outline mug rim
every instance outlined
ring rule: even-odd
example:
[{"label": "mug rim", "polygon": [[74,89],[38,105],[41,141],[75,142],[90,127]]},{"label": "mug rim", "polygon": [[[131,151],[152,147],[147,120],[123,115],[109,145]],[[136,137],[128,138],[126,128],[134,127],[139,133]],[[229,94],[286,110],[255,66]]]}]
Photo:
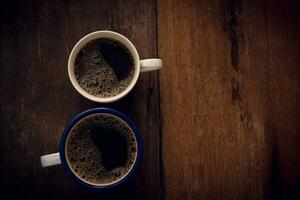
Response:
[{"label": "mug rim", "polygon": [[[71,82],[76,91],[80,94],[86,98],[95,102],[102,103],[108,103],[116,101],[122,98],[128,94],[132,90],[136,83],[139,77],[140,71],[140,60],[138,52],[133,44],[128,38],[121,34],[113,31],[105,30],[101,30],[99,31],[95,31],[88,34],[81,38],[74,46],[69,56],[68,61],[68,75]],[[114,39],[118,41],[124,45],[129,50],[132,55],[134,62],[135,69],[134,70],[134,75],[130,83],[126,89],[120,93],[114,96],[110,97],[98,97],[93,95],[89,93],[83,88],[79,84],[74,74],[75,60],[81,48],[91,41],[100,38],[109,38]],[[110,37],[104,35],[110,35]]]},{"label": "mug rim", "polygon": [[[67,174],[73,181],[79,185],[89,189],[107,189],[114,188],[121,185],[125,183],[135,174],[138,167],[140,163],[142,152],[141,154],[142,149],[142,145],[140,136],[139,132],[137,128],[130,118],[126,115],[114,109],[106,108],[100,107],[102,108],[97,108],[86,110],[80,113],[71,120],[67,125],[64,130],[60,139],[59,148],[59,152],[62,166]],[[136,139],[137,147],[137,154],[134,165],[132,166],[130,171],[123,177],[119,180],[111,184],[103,185],[98,185],[90,184],[82,180],[74,174],[70,168],[67,162],[65,154],[65,149],[66,141],[71,130],[79,121],[85,117],[94,114],[98,114],[96,113],[101,113],[110,114],[119,118],[122,120],[131,128]]]}]

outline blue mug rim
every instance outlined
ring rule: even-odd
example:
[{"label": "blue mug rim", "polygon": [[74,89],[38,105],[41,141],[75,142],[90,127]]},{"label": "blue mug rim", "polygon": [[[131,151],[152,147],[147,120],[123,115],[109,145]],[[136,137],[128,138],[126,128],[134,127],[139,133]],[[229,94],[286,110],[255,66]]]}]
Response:
[{"label": "blue mug rim", "polygon": [[[139,132],[137,128],[130,118],[126,115],[114,109],[108,108],[104,108],[100,107],[102,108],[95,108],[84,111],[80,113],[76,116],[68,123],[63,132],[60,141],[59,147],[59,151],[61,162],[62,165],[68,176],[76,183],[86,188],[91,189],[102,190],[107,189],[111,189],[121,185],[125,183],[135,174],[140,162],[142,153],[142,145],[140,136]],[[136,138],[138,151],[137,149],[137,157],[135,162],[133,166],[127,175],[120,180],[112,184],[103,186],[95,185],[85,182],[78,178],[71,170],[66,160],[65,151],[65,147],[67,136],[69,135],[70,131],[77,122],[83,118],[87,116],[96,113],[104,113],[111,114],[117,117],[118,117],[128,124],[129,126],[132,130]]]}]

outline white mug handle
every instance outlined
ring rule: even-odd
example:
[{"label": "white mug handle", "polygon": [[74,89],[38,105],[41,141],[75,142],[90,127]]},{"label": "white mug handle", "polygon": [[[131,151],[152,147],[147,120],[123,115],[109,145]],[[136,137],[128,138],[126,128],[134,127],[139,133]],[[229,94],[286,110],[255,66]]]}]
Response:
[{"label": "white mug handle", "polygon": [[40,157],[42,167],[47,167],[55,165],[61,164],[61,161],[59,153],[55,153],[46,155]]},{"label": "white mug handle", "polygon": [[142,72],[146,72],[158,70],[162,68],[162,63],[161,59],[154,58],[152,59],[148,59],[140,60],[140,71]]}]

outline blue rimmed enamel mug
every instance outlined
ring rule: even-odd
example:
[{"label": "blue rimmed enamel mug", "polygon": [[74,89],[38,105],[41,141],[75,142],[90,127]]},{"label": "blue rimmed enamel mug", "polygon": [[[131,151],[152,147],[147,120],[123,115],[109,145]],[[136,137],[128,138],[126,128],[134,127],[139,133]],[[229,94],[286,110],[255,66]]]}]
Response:
[{"label": "blue rimmed enamel mug", "polygon": [[[41,157],[41,163],[42,167],[47,167],[55,165],[62,164],[63,167],[67,174],[74,182],[83,187],[96,190],[103,190],[116,187],[121,185],[128,181],[135,173],[137,169],[139,163],[141,159],[142,147],[141,141],[138,130],[134,123],[133,123],[129,117],[122,113],[113,109],[107,108],[95,108],[93,109],[87,110],[79,114],[74,118],[69,123],[64,130],[60,139],[59,152],[42,156]],[[114,116],[120,119],[129,126],[134,134],[137,144],[137,155],[132,166],[128,172],[124,176],[119,178],[118,180],[111,183],[99,184],[94,184],[84,180],[74,173],[68,163],[66,157],[65,148],[67,139],[73,127],[82,119],[89,116],[96,114],[101,114],[101,113],[105,114],[109,114]]]}]

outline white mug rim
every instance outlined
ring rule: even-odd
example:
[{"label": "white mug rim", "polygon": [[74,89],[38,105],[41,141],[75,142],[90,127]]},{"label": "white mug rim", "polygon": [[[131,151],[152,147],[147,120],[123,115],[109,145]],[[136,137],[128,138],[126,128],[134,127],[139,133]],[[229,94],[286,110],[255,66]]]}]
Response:
[{"label": "white mug rim", "polygon": [[[68,75],[71,82],[73,86],[80,94],[86,98],[95,102],[102,103],[108,103],[116,101],[127,95],[131,91],[135,85],[138,79],[140,72],[140,61],[138,53],[134,45],[129,39],[122,35],[116,32],[112,31],[104,30],[96,31],[88,34],[79,40],[73,48],[69,56],[68,63]],[[75,76],[74,70],[74,66],[75,60],[81,48],[91,41],[99,38],[107,38],[114,39],[125,45],[128,50],[129,50],[133,57],[134,63],[134,75],[130,83],[126,89],[120,93],[114,96],[110,97],[98,97],[93,95],[89,93],[80,86]]]}]

